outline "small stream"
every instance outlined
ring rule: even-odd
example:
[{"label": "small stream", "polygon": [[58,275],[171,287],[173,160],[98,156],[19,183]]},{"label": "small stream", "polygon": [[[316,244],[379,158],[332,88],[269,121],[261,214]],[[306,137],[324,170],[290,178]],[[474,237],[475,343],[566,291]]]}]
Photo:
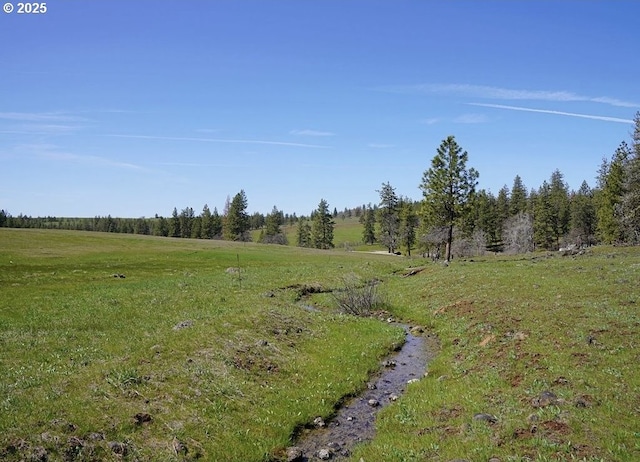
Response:
[{"label": "small stream", "polygon": [[383,369],[369,381],[368,388],[360,395],[345,403],[330,420],[310,429],[303,429],[294,448],[290,448],[289,460],[308,462],[320,460],[338,460],[347,458],[356,444],[372,439],[375,433],[375,420],[377,412],[397,399],[406,389],[410,380],[423,378],[427,364],[433,356],[424,337],[413,335],[407,325],[397,324],[405,329],[406,341],[399,351],[393,353],[382,362]]}]

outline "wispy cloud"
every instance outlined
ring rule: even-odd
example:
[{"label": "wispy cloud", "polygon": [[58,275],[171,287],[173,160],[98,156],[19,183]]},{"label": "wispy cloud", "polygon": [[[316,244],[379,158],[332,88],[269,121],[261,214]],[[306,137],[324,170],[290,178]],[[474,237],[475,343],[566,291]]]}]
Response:
[{"label": "wispy cloud", "polygon": [[59,112],[30,113],[14,112],[0,112],[0,119],[17,121],[38,122],[70,122],[87,121],[86,118]]},{"label": "wispy cloud", "polygon": [[373,143],[369,143],[368,146],[369,148],[378,149],[386,149],[395,147],[395,145],[391,144]]},{"label": "wispy cloud", "polygon": [[582,95],[567,91],[561,91],[514,89],[481,85],[463,84],[418,84],[416,85],[400,85],[379,87],[378,90],[398,93],[451,95],[477,98],[507,100],[530,100],[564,102],[590,102],[604,104],[612,106],[635,108],[640,107],[640,103],[622,100],[605,96],[597,97]]},{"label": "wispy cloud", "polygon": [[433,125],[438,123],[442,121],[441,120],[440,118],[426,118],[428,119],[423,119],[419,122],[427,125]]},{"label": "wispy cloud", "polygon": [[529,112],[549,114],[568,116],[582,118],[605,121],[621,123],[634,123],[633,120],[605,116],[575,113],[552,110],[539,109],[505,105],[478,103],[468,103],[469,105],[492,108],[503,109],[508,110]]},{"label": "wispy cloud", "polygon": [[55,162],[80,164],[97,167],[119,168],[128,170],[149,171],[146,168],[136,164],[116,160],[98,156],[88,155],[82,155],[61,151],[57,145],[45,143],[35,143],[33,144],[23,144],[15,147],[15,151],[23,155],[28,155]]},{"label": "wispy cloud", "polygon": [[307,129],[303,129],[301,130],[292,130],[289,132],[291,135],[310,136],[322,137],[329,136],[335,136],[335,134],[331,132],[326,131],[322,131]]},{"label": "wispy cloud", "polygon": [[298,143],[283,142],[277,141],[255,140],[229,139],[202,138],[186,137],[149,136],[147,135],[129,135],[109,134],[104,136],[122,138],[141,139],[165,141],[185,141],[200,142],[223,143],[248,144],[273,145],[280,146],[300,147],[309,148],[318,148],[323,149],[330,148],[330,146],[317,145]]},{"label": "wispy cloud", "polygon": [[464,124],[478,124],[485,123],[489,121],[488,117],[483,114],[469,113],[467,114],[463,114],[453,119],[453,123]]}]

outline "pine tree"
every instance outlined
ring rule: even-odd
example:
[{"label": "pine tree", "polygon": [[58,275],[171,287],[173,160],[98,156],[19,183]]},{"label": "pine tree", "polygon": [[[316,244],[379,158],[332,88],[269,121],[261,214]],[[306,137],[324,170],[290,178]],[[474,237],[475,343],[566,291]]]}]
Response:
[{"label": "pine tree", "polygon": [[187,207],[182,210],[179,217],[180,225],[180,237],[185,238],[191,238],[192,236],[193,223],[195,215],[194,211],[191,207]]},{"label": "pine tree", "polygon": [[224,224],[223,235],[226,240],[241,241],[250,241],[251,237],[249,233],[250,226],[249,217],[246,211],[248,204],[244,190],[242,190],[236,194],[229,205],[228,212]]},{"label": "pine tree", "polygon": [[313,223],[312,225],[311,236],[313,247],[321,249],[329,249],[334,247],[333,238],[334,221],[328,207],[328,203],[322,198],[312,219]]},{"label": "pine tree", "polygon": [[374,210],[369,206],[364,212],[361,216],[363,225],[363,242],[366,244],[371,244],[375,243],[376,239],[375,234],[375,222],[376,222]]},{"label": "pine tree", "polygon": [[451,258],[451,244],[453,240],[453,230],[457,223],[469,213],[469,205],[475,193],[475,188],[477,184],[478,172],[472,168],[467,170],[466,165],[468,158],[468,153],[459,146],[452,135],[441,142],[436,155],[432,160],[430,168],[424,172],[422,182],[420,186],[424,194],[423,208],[426,220],[434,226],[445,226],[447,230],[445,255],[448,262]]},{"label": "pine tree", "polygon": [[215,206],[211,218],[211,226],[212,238],[217,239],[222,237],[223,229],[223,220],[218,211]]},{"label": "pine tree", "polygon": [[205,239],[211,239],[214,237],[213,230],[212,215],[210,210],[207,204],[205,204],[201,216],[201,237]]},{"label": "pine tree", "polygon": [[578,191],[579,192],[573,194],[570,203],[571,217],[570,234],[575,244],[580,245],[590,245],[594,242],[597,219],[593,192],[585,180]]},{"label": "pine tree", "polygon": [[284,222],[284,217],[282,212],[278,210],[276,206],[274,206],[271,213],[266,216],[265,223],[265,228],[262,230],[259,242],[266,243],[272,243],[286,245],[287,241],[286,235],[283,234],[281,230],[281,226]]},{"label": "pine tree", "polygon": [[545,249],[552,249],[556,244],[556,221],[551,203],[551,195],[549,183],[545,180],[539,190],[535,198],[534,229],[534,240],[536,245]]},{"label": "pine tree", "polygon": [[569,232],[570,218],[570,208],[568,187],[561,172],[556,169],[552,174],[550,180],[549,188],[551,212],[553,218],[554,232],[554,236],[556,240],[556,246],[559,246],[560,239]]},{"label": "pine tree", "polygon": [[380,194],[380,201],[377,213],[377,221],[379,224],[379,242],[383,244],[387,248],[389,253],[394,253],[398,245],[400,220],[398,213],[399,199],[393,187],[388,182],[383,184],[381,190],[376,191]]},{"label": "pine tree", "polygon": [[525,187],[520,176],[516,175],[514,179],[513,184],[511,190],[511,195],[509,207],[509,211],[511,216],[517,215],[518,213],[525,212],[527,207],[527,192]]},{"label": "pine tree", "polygon": [[637,112],[634,118],[634,130],[632,134],[632,144],[627,162],[625,168],[624,192],[619,205],[616,210],[624,240],[631,244],[640,244],[640,112]]},{"label": "pine tree", "polygon": [[399,205],[399,237],[400,245],[405,249],[407,256],[411,256],[411,250],[415,247],[416,241],[416,232],[419,222],[418,217],[413,204],[409,199],[401,199]]},{"label": "pine tree", "polygon": [[622,241],[623,239],[622,226],[616,212],[625,192],[625,170],[630,154],[630,150],[626,142],[622,142],[615,152],[610,162],[604,158],[598,174],[598,182],[599,190],[596,197],[598,223],[597,224],[597,229],[600,240],[604,243],[609,244]]},{"label": "pine tree", "polygon": [[177,208],[174,207],[172,214],[172,217],[169,224],[169,237],[181,237],[181,225],[180,218],[177,211]]},{"label": "pine tree", "polygon": [[296,245],[299,247],[312,247],[311,234],[311,227],[307,219],[302,218],[298,221],[298,225],[296,239]]}]

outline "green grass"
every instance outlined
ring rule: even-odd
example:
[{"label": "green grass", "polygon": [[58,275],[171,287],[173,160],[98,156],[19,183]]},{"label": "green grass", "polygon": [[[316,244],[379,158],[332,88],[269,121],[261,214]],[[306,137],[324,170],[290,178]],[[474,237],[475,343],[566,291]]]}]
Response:
[{"label": "green grass", "polygon": [[[355,449],[352,459],[395,461],[454,460],[485,461],[494,456],[503,461],[547,460],[640,461],[640,346],[640,249],[603,247],[573,258],[549,254],[455,260],[448,268],[423,261],[354,252],[309,250],[292,247],[76,232],[0,229],[0,458],[4,460],[36,460],[43,450],[51,460],[208,460],[265,461],[282,454],[294,432],[318,415],[329,416],[342,397],[360,390],[382,355],[402,339],[399,331],[382,322],[336,315],[330,294],[322,293],[300,300],[301,285],[330,289],[340,287],[346,275],[382,279],[381,291],[394,315],[437,333],[441,346],[427,377],[412,385],[398,401],[381,411],[376,439]],[[560,401],[545,407],[534,407],[534,400],[544,391],[553,391]],[[497,416],[495,425],[472,419],[477,412]],[[426,267],[412,277],[402,277],[409,265]],[[310,311],[300,305],[314,303],[321,311]]]},{"label": "green grass", "polygon": [[[295,429],[312,421],[317,415],[328,416],[342,397],[362,388],[371,370],[377,369],[378,359],[402,339],[401,331],[375,321],[336,315],[331,309],[315,313],[300,307],[298,291],[286,287],[304,283],[330,288],[339,283],[341,274],[355,272],[363,275],[389,272],[388,262],[345,253],[329,253],[284,247],[71,232],[1,229],[0,234],[0,371],[0,457],[9,461],[35,458],[43,449],[51,460],[72,459],[76,460],[115,459],[122,457],[111,448],[124,447],[128,460],[266,460],[287,446]],[[135,416],[150,415],[150,422]],[[240,272],[228,270],[239,265]]]},{"label": "green grass", "polygon": [[[398,314],[431,327],[439,334],[442,347],[440,354],[430,365],[428,377],[412,387],[396,406],[384,409],[378,423],[378,436],[375,441],[360,448],[352,459],[396,461],[465,459],[486,460],[494,456],[503,461],[546,460],[625,461],[640,460],[640,379],[638,372],[640,327],[640,248],[600,248],[581,256],[564,257],[547,254],[509,258],[491,258],[455,262],[448,268],[433,266],[411,278],[390,280],[386,291],[394,295],[390,305],[400,307]],[[546,407],[535,407],[532,401],[545,390],[558,395],[559,403]],[[496,425],[472,420],[475,413],[490,413],[498,418]]]}]

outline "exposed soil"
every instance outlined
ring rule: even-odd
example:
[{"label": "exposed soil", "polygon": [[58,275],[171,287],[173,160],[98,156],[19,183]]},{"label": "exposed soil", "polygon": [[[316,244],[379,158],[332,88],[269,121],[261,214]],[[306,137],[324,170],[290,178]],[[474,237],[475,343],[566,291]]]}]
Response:
[{"label": "exposed soil", "polygon": [[289,459],[299,461],[336,460],[347,458],[356,444],[373,438],[375,431],[375,418],[380,409],[396,400],[406,389],[410,380],[419,379],[424,376],[428,362],[435,354],[435,339],[412,335],[407,325],[401,325],[406,330],[406,341],[400,349],[382,362],[382,370],[370,381],[367,389],[360,395],[346,402],[326,424],[302,431],[295,445],[298,451],[298,457]]}]

